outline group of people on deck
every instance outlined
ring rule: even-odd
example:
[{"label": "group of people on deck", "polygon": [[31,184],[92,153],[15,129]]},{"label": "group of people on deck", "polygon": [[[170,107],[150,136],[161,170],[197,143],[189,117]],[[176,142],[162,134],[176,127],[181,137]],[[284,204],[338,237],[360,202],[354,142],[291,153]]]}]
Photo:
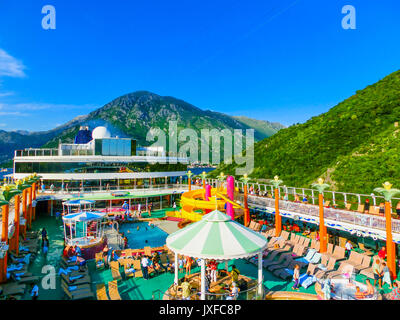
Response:
[{"label": "group of people on deck", "polygon": [[[226,300],[235,300],[238,298],[240,290],[238,284],[240,272],[234,264],[230,272],[225,271],[230,277],[231,286],[224,288],[227,293]],[[210,294],[210,288],[211,282],[217,282],[218,278],[218,261],[212,259],[207,262],[206,268],[205,281],[205,289],[207,294]],[[178,288],[182,293],[182,300],[190,300],[194,294],[199,294],[199,292],[195,293],[192,292],[192,287],[189,281],[190,272],[185,274],[184,280]],[[193,258],[187,257],[191,259]]]},{"label": "group of people on deck", "polygon": [[[115,220],[119,222],[130,221],[131,221],[135,218],[142,218],[142,215],[143,209],[141,204],[133,205],[130,206],[127,201],[124,201],[123,205],[122,206],[123,211],[120,212],[115,215]],[[147,203],[147,209],[144,211],[147,211],[149,217],[151,217],[152,212],[153,204],[151,201],[148,205]]]}]

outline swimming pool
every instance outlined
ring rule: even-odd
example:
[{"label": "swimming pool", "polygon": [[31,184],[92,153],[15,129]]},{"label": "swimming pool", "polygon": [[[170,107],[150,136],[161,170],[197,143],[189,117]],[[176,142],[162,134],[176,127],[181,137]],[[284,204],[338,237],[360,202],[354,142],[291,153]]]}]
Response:
[{"label": "swimming pool", "polygon": [[[119,231],[124,233],[128,239],[128,247],[132,249],[142,249],[146,246],[155,247],[159,247],[165,245],[168,234],[159,228],[155,226],[153,227],[149,227],[147,222],[137,222],[135,223],[125,223],[120,226]],[[139,230],[136,229],[139,227]]]}]

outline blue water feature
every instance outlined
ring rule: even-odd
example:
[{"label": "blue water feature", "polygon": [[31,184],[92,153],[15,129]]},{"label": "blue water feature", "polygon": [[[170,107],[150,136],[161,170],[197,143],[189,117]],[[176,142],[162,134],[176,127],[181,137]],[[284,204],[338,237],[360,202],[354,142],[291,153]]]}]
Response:
[{"label": "blue water feature", "polygon": [[128,247],[132,249],[142,249],[146,246],[155,247],[159,247],[165,245],[168,234],[156,226],[150,227],[147,222],[138,222],[136,223],[125,223],[120,226],[119,231],[124,233],[128,239]]}]

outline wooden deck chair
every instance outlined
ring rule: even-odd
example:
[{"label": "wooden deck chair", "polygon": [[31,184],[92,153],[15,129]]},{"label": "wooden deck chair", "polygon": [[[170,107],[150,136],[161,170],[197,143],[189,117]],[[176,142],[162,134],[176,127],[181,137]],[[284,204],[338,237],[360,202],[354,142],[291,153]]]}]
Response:
[{"label": "wooden deck chair", "polygon": [[135,274],[134,274],[136,278],[143,277],[142,269],[141,268],[141,264],[140,260],[135,260],[134,259],[133,264],[135,270]]},{"label": "wooden deck chair", "polygon": [[345,206],[346,211],[347,210],[351,210],[352,203],[351,205],[351,203],[347,203]]},{"label": "wooden deck chair", "polygon": [[249,226],[248,227],[253,230],[254,230],[255,225],[255,221],[251,220]]},{"label": "wooden deck chair", "polygon": [[302,236],[298,236],[299,238],[299,240],[297,244],[303,246],[304,242],[306,238]]},{"label": "wooden deck chair", "polygon": [[352,251],[351,251],[348,259],[344,261],[345,263],[350,264],[354,266],[356,265],[360,265],[362,263],[363,257],[362,255],[357,253],[358,252]]},{"label": "wooden deck chair", "polygon": [[358,245],[361,250],[365,252],[363,254],[367,255],[368,256],[373,256],[374,254],[374,252],[369,249],[365,247],[364,243],[360,243],[359,241]]},{"label": "wooden deck chair", "polygon": [[316,231],[314,231],[310,233],[310,238],[314,240],[315,240],[316,236]]},{"label": "wooden deck chair", "polygon": [[144,253],[146,256],[150,256],[150,257],[152,256],[151,247],[147,246],[145,247],[144,248]]},{"label": "wooden deck chair", "polygon": [[104,266],[104,262],[103,253],[101,252],[97,253],[96,252],[95,257],[96,269],[99,269],[104,268],[105,264]]},{"label": "wooden deck chair", "polygon": [[285,256],[282,261],[271,264],[268,266],[267,267],[268,270],[272,272],[275,270],[288,267],[293,261],[293,258],[289,256]]},{"label": "wooden deck chair", "polygon": [[108,288],[110,299],[111,300],[122,300],[119,293],[117,281],[115,279],[114,281],[110,281],[108,284]]},{"label": "wooden deck chair", "polygon": [[375,209],[374,212],[375,215],[380,216],[381,215],[379,211],[380,207],[379,209],[379,206],[375,206],[374,209]]},{"label": "wooden deck chair", "polygon": [[283,238],[286,242],[289,238],[290,233],[286,231],[283,230],[281,234],[282,240]]},{"label": "wooden deck chair", "polygon": [[345,262],[347,261],[343,261],[340,265],[338,269],[338,270],[330,272],[327,273],[328,278],[335,278],[342,277],[343,273],[347,273],[351,275],[354,271],[354,266],[347,263]]},{"label": "wooden deck chair", "polygon": [[304,248],[305,247],[309,247],[310,243],[311,240],[309,238],[305,238],[304,242],[303,243]]},{"label": "wooden deck chair", "polygon": [[[369,266],[369,267],[362,269],[360,272],[361,275],[365,275],[367,277],[371,279],[374,279],[374,274],[372,266]],[[377,256],[373,256],[372,259],[373,262],[377,260],[377,259],[379,260],[381,259]],[[370,263],[372,262],[370,261],[369,261]]]},{"label": "wooden deck chair", "polygon": [[335,246],[335,249],[332,255],[332,257],[333,257],[338,261],[346,259],[345,254],[345,248],[339,246]]},{"label": "wooden deck chair", "polygon": [[334,245],[332,243],[328,243],[327,245],[327,249],[326,253],[329,255],[332,255],[334,251]]},{"label": "wooden deck chair", "polygon": [[71,285],[85,284],[89,284],[91,283],[91,279],[89,275],[90,274],[84,274],[73,276],[69,275],[65,275],[63,272],[61,275],[61,277],[67,284],[73,286]]},{"label": "wooden deck chair", "polygon": [[355,272],[359,272],[370,267],[371,263],[371,256],[368,256],[364,254],[362,256],[362,263],[358,265],[354,265]]},{"label": "wooden deck chair", "polygon": [[111,273],[112,271],[112,276],[114,280],[121,280],[122,278],[119,269],[119,262],[117,261],[111,261],[110,263]]},{"label": "wooden deck chair", "polygon": [[316,241],[317,240],[313,239],[312,238],[310,248],[312,249],[316,249]]},{"label": "wooden deck chair", "polygon": [[331,257],[328,262],[326,266],[326,270],[320,270],[315,273],[315,277],[318,279],[320,279],[326,275],[330,272],[335,271],[336,259]]},{"label": "wooden deck chair", "polygon": [[289,241],[288,239],[288,243],[289,243],[294,246],[297,244],[298,244],[298,243],[300,239],[298,235],[294,233],[291,233],[291,237]]},{"label": "wooden deck chair", "polygon": [[[77,300],[82,299],[93,298],[94,296],[93,292],[91,290],[91,286],[88,284],[81,285],[75,286],[69,286],[63,281],[61,281],[61,286],[65,294],[72,300]],[[76,290],[72,290],[73,287]]]},{"label": "wooden deck chair", "polygon": [[110,300],[107,294],[105,285],[103,284],[105,283],[99,283],[101,284],[96,284],[96,294],[97,300]]},{"label": "wooden deck chair", "polygon": [[318,253],[320,250],[320,241],[316,241],[315,248],[315,249]]},{"label": "wooden deck chair", "polygon": [[255,232],[259,232],[261,230],[262,226],[261,224],[257,223],[256,224],[256,225],[254,229]]},{"label": "wooden deck chair", "polygon": [[322,255],[321,253],[321,259],[320,264],[316,264],[316,266],[323,265],[321,266],[327,267],[328,262],[330,258],[329,256],[323,253]]},{"label": "wooden deck chair", "polygon": [[357,212],[364,213],[364,204],[359,204],[357,210]]},{"label": "wooden deck chair", "polygon": [[26,284],[19,284],[13,283],[7,282],[9,283],[2,284],[1,286],[3,290],[3,294],[4,296],[8,296],[23,295],[25,292],[26,288]]},{"label": "wooden deck chair", "polygon": [[326,201],[325,200],[324,207],[329,207],[330,203],[329,199],[328,201]]}]

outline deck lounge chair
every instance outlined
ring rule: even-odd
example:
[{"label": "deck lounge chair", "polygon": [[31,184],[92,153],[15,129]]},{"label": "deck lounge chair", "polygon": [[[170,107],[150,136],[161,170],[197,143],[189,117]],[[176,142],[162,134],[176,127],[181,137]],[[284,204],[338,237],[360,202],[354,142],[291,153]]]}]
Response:
[{"label": "deck lounge chair", "polygon": [[96,294],[97,300],[110,300],[107,294],[105,285],[102,283],[96,285]]},{"label": "deck lounge chair", "polygon": [[359,272],[370,267],[372,259],[371,256],[363,255],[363,259],[361,263],[362,264],[354,265],[355,272]]},{"label": "deck lounge chair", "polygon": [[11,274],[12,281],[13,280],[19,284],[29,283],[33,283],[39,281],[39,276],[35,276],[31,273],[25,273],[22,275],[18,275],[18,273],[15,273]]},{"label": "deck lounge chair", "polygon": [[65,275],[63,272],[60,277],[69,285],[88,284],[92,283],[91,282],[91,279],[89,275],[90,274],[82,274],[74,276],[69,275]]},{"label": "deck lounge chair", "polygon": [[85,299],[94,297],[94,295],[91,289],[90,285],[86,284],[82,285],[70,286],[63,281],[61,281],[61,286],[65,294],[72,300]]},{"label": "deck lounge chair", "polygon": [[[329,259],[325,269],[323,270],[324,269],[319,270],[315,273],[315,277],[318,279],[320,279],[325,276],[328,272],[335,271],[336,259],[332,257],[330,258]],[[321,265],[318,265],[318,268],[321,268]]]},{"label": "deck lounge chair", "polygon": [[296,244],[303,246],[304,246],[304,241],[305,243],[306,238],[302,236],[299,236],[300,239],[298,243]]},{"label": "deck lounge chair", "polygon": [[307,248],[299,244],[294,247],[292,252],[286,253],[283,255],[289,255],[293,258],[300,258],[304,256],[307,250]]},{"label": "deck lounge chair", "polygon": [[283,229],[280,236],[283,240],[287,241],[289,238],[290,233],[284,230]]},{"label": "deck lounge chair", "polygon": [[[317,269],[317,266],[312,264],[309,264],[307,269],[305,273],[301,275],[300,276],[299,280],[299,284],[305,288],[308,288],[312,283],[316,281],[316,278],[313,277]],[[309,278],[315,278],[312,280],[310,282]]]},{"label": "deck lounge chair", "polygon": [[350,254],[349,259],[344,261],[345,262],[348,264],[352,265],[353,267],[356,266],[361,265],[363,260],[363,255],[358,253],[354,251],[351,251]]},{"label": "deck lounge chair", "polygon": [[345,209],[350,211],[351,209],[352,204],[351,203],[347,203],[345,206]]},{"label": "deck lounge chair", "polygon": [[329,200],[324,202],[324,207],[328,208],[330,204],[330,201]]},{"label": "deck lounge chair", "polygon": [[273,257],[272,254],[270,258],[263,261],[263,266],[264,268],[268,268],[269,266],[282,263],[284,261],[285,257],[284,255],[281,255],[278,260],[274,260],[274,259],[278,253],[276,253]]},{"label": "deck lounge chair", "polygon": [[144,255],[149,256],[153,255],[152,254],[151,249],[151,247],[147,246],[145,247],[144,248]]},{"label": "deck lounge chair", "polygon": [[348,273],[350,276],[354,271],[354,266],[353,266],[349,264],[345,262],[347,261],[342,261],[339,267],[336,271],[331,271],[327,272],[327,277],[330,278],[338,278],[342,277],[344,273]]},{"label": "deck lounge chair", "polygon": [[365,209],[364,211],[364,204],[359,204],[357,210],[357,212],[364,213]]},{"label": "deck lounge chair", "polygon": [[[366,268],[363,268],[360,272],[361,275],[365,275],[367,277],[371,279],[374,279],[374,275],[372,266],[370,266]],[[377,257],[379,256],[376,256],[372,257],[372,259],[373,262],[377,259],[381,260]]]},{"label": "deck lounge chair", "polygon": [[308,238],[305,238],[304,243],[303,241],[303,245],[304,247],[308,247],[310,245],[310,241],[312,241]]},{"label": "deck lounge chair", "polygon": [[285,266],[284,266],[281,268],[274,270],[273,273],[275,276],[285,280],[290,279],[288,278],[293,277],[293,270],[296,264],[297,264],[296,261],[293,260],[289,262],[289,265]]},{"label": "deck lounge chair", "polygon": [[7,282],[9,283],[1,284],[0,287],[1,287],[3,291],[3,295],[6,296],[22,295],[24,294],[26,289],[26,285],[24,284],[18,284],[14,282]]},{"label": "deck lounge chair", "polygon": [[133,266],[135,270],[135,277],[143,277],[143,274],[141,268],[141,264],[140,260],[134,260],[133,262]]},{"label": "deck lounge chair", "polygon": [[252,230],[254,230],[255,225],[255,221],[251,220],[249,226],[248,227]]},{"label": "deck lounge chair", "polygon": [[108,288],[110,299],[111,300],[122,300],[119,293],[117,281],[115,279],[114,281],[110,281],[108,284]]},{"label": "deck lounge chair", "polygon": [[364,243],[360,243],[359,241],[358,245],[361,250],[365,252],[363,253],[368,256],[373,256],[374,254],[374,252],[369,249],[365,247]]},{"label": "deck lounge chair", "polygon": [[303,262],[301,263],[309,264],[311,260],[316,253],[316,250],[314,249],[309,249],[307,252],[307,253],[304,257],[300,258],[296,258],[296,261]]},{"label": "deck lounge chair", "polygon": [[296,235],[298,234],[292,233],[291,234],[291,239],[287,242],[294,246],[299,243],[300,239],[300,236]]},{"label": "deck lounge chair", "polygon": [[256,222],[255,229],[254,227],[253,231],[258,232],[261,230],[262,226],[261,224],[257,223]]},{"label": "deck lounge chair", "polygon": [[315,264],[315,265],[319,263],[321,259],[322,255],[321,253],[317,252],[313,255],[313,256],[311,260],[310,259],[310,264]]},{"label": "deck lounge chair", "polygon": [[346,259],[345,252],[345,248],[338,246],[336,246],[334,251],[332,255],[332,257],[333,257],[338,261],[344,260]]},{"label": "deck lounge chair", "polygon": [[112,271],[112,276],[114,280],[121,280],[122,278],[119,269],[119,262],[117,261],[111,261],[110,263],[111,273]]},{"label": "deck lounge chair", "polygon": [[287,257],[284,257],[283,261],[279,263],[273,264],[268,266],[267,269],[272,272],[276,270],[286,268],[290,266],[294,260],[289,256],[285,256]]}]

